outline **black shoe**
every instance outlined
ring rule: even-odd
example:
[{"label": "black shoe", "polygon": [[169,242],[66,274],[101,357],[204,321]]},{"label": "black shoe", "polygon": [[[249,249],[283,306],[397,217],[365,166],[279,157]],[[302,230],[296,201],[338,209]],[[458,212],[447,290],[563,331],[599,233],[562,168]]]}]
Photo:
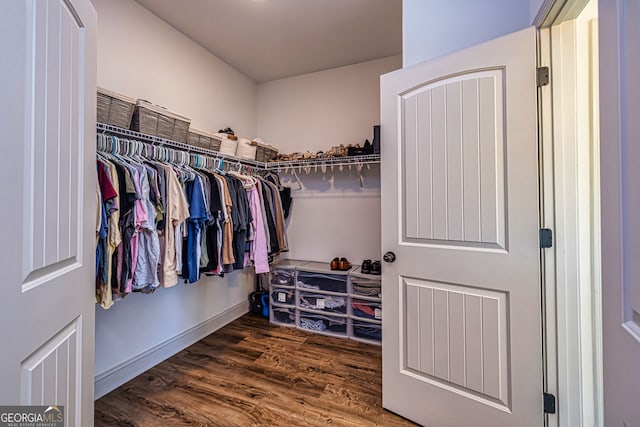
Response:
[{"label": "black shoe", "polygon": [[361,272],[364,274],[370,274],[372,266],[372,261],[369,259],[365,260],[364,260],[361,265]]},{"label": "black shoe", "polygon": [[375,275],[380,275],[381,273],[381,262],[379,261],[374,261],[371,266],[371,270],[370,274]]}]

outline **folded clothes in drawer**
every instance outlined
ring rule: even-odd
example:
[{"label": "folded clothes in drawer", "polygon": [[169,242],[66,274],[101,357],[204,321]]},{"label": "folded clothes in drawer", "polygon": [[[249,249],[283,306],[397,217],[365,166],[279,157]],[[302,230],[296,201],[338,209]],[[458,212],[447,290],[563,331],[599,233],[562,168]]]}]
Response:
[{"label": "folded clothes in drawer", "polygon": [[381,341],[382,333],[382,325],[363,322],[358,321],[354,320],[352,326],[352,336],[372,340]]},{"label": "folded clothes in drawer", "polygon": [[276,269],[271,272],[271,283],[277,285],[285,286],[289,286],[293,287],[295,284],[295,274],[294,270]]},{"label": "folded clothes in drawer", "polygon": [[327,291],[343,293],[347,292],[347,275],[338,275],[304,272],[298,271],[297,281],[298,287]]},{"label": "folded clothes in drawer", "polygon": [[272,287],[271,296],[272,303],[276,304],[280,304],[295,305],[295,290],[291,289],[284,288]]},{"label": "folded clothes in drawer", "polygon": [[299,291],[298,304],[300,308],[319,310],[330,312],[346,314],[347,310],[347,300],[346,296],[337,296],[317,294],[310,292]]},{"label": "folded clothes in drawer", "polygon": [[286,324],[291,325],[295,324],[295,310],[287,308],[279,307],[272,307],[271,310],[272,310],[273,320],[276,323]]},{"label": "folded clothes in drawer", "polygon": [[352,315],[358,317],[367,319],[378,320],[382,320],[382,313],[381,302],[356,299],[353,299],[351,303]]},{"label": "folded clothes in drawer", "polygon": [[352,277],[351,281],[352,287],[352,293],[363,296],[372,297],[381,297],[381,282],[378,280],[369,280]]},{"label": "folded clothes in drawer", "polygon": [[320,331],[346,334],[347,330],[347,319],[336,317],[316,314],[300,311],[300,321],[299,326],[300,328],[315,331]]}]

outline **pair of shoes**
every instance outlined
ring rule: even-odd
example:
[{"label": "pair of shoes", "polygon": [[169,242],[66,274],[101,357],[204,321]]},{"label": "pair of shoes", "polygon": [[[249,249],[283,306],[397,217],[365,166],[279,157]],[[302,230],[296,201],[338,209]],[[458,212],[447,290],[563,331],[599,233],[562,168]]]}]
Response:
[{"label": "pair of shoes", "polygon": [[352,268],[352,264],[345,258],[344,257],[340,258],[336,257],[330,262],[330,266],[331,270],[347,271],[348,270]]},{"label": "pair of shoes", "polygon": [[374,261],[367,259],[362,262],[361,267],[361,272],[364,274],[380,275],[381,273],[381,263],[378,259],[378,261]]}]

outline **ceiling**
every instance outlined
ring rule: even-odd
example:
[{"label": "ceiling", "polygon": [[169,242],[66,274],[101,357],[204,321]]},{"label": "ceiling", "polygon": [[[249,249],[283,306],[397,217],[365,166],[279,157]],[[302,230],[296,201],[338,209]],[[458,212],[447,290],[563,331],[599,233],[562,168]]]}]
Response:
[{"label": "ceiling", "polygon": [[400,54],[402,50],[402,0],[160,0],[135,0],[140,4],[243,74],[258,83]]}]

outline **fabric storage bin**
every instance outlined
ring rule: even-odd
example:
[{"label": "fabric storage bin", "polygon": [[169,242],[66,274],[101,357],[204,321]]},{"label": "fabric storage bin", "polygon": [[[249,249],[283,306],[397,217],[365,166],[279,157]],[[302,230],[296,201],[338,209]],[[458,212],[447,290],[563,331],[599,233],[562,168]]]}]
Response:
[{"label": "fabric storage bin", "polygon": [[130,127],[136,103],[135,99],[109,90],[97,87],[97,122],[127,129]]},{"label": "fabric storage bin", "polygon": [[351,294],[356,295],[368,297],[379,298],[381,297],[381,283],[380,279],[367,279],[358,277],[351,275]]},{"label": "fabric storage bin", "polygon": [[300,288],[312,289],[332,292],[343,293],[347,292],[347,275],[326,274],[303,271],[299,270],[297,276],[297,286]]},{"label": "fabric storage bin", "polygon": [[347,314],[347,295],[334,295],[322,294],[311,292],[299,291],[297,302],[299,308],[308,309],[334,313]]},{"label": "fabric storage bin", "polygon": [[372,320],[382,320],[382,306],[381,302],[377,301],[364,300],[352,298],[351,303],[351,312],[352,316],[365,319]]},{"label": "fabric storage bin", "polygon": [[131,128],[135,131],[154,136],[179,142],[186,143],[188,131],[190,124],[190,119],[171,112],[161,107],[152,104],[144,100],[137,100],[132,123]]},{"label": "fabric storage bin", "polygon": [[352,320],[351,335],[352,337],[381,342],[382,334],[382,325],[380,324],[373,323],[356,320]]},{"label": "fabric storage bin", "polygon": [[257,146],[252,144],[250,140],[244,138],[240,138],[239,137],[235,155],[238,157],[250,160],[256,160],[256,154]]},{"label": "fabric storage bin", "polygon": [[307,330],[314,332],[319,332],[332,334],[347,335],[347,319],[339,317],[302,311],[299,311],[299,321],[298,326],[300,329]]},{"label": "fabric storage bin", "polygon": [[284,288],[271,286],[271,299],[272,303],[277,304],[295,305],[295,290],[290,288]]},{"label": "fabric storage bin", "polygon": [[235,156],[238,144],[237,137],[230,135],[224,134],[218,133],[220,134],[215,134],[221,138],[221,142],[219,152],[228,155]]},{"label": "fabric storage bin", "polygon": [[271,316],[271,321],[274,323],[287,326],[296,326],[296,320],[295,309],[291,308],[272,306],[270,310]]},{"label": "fabric storage bin", "polygon": [[187,144],[193,146],[202,148],[214,151],[219,151],[220,147],[220,138],[211,133],[194,129],[189,129],[187,136]]}]

